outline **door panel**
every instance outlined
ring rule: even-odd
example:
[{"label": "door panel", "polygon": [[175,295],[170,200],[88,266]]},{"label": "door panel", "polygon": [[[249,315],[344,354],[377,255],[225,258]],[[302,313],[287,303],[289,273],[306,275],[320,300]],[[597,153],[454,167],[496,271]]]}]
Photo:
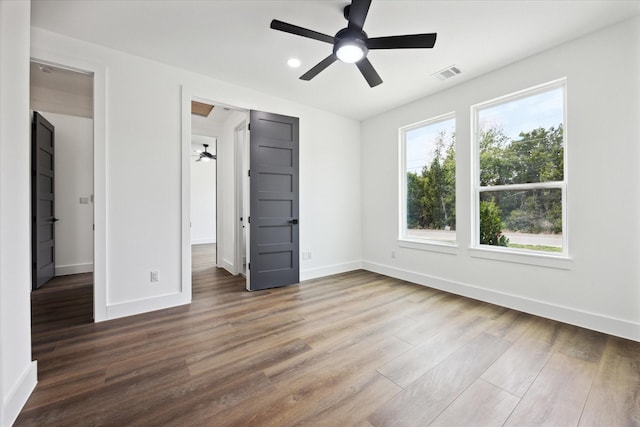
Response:
[{"label": "door panel", "polygon": [[299,208],[298,197],[298,173],[299,119],[265,112],[251,111],[250,118],[250,224],[250,271],[248,283],[248,290],[257,290],[299,283],[299,242],[298,219]]},{"label": "door panel", "polygon": [[55,222],[54,181],[54,148],[55,144],[54,131],[54,126],[38,113],[34,112],[32,131],[32,254],[32,286],[34,290],[40,287],[54,276],[55,266],[55,252],[54,248],[55,236]]}]

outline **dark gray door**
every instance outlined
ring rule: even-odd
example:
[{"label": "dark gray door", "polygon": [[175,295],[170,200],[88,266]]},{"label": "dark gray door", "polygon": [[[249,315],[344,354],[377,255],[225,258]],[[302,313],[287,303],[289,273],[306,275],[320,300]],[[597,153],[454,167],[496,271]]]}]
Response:
[{"label": "dark gray door", "polygon": [[40,287],[54,276],[55,266],[54,239],[55,235],[54,225],[57,220],[54,216],[55,211],[54,200],[54,126],[38,113],[34,112],[32,128],[32,188],[31,192],[32,200],[32,286],[34,290]]},{"label": "dark gray door", "polygon": [[248,289],[257,290],[299,283],[299,239],[298,216],[299,209],[298,198],[298,171],[299,119],[265,112],[251,111],[250,116],[250,193],[249,238],[250,252]]}]

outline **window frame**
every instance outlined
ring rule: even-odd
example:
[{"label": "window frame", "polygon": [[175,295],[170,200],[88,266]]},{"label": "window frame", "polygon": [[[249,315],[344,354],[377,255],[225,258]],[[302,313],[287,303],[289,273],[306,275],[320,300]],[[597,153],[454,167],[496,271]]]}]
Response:
[{"label": "window frame", "polygon": [[[399,187],[399,218],[398,243],[400,247],[438,252],[442,253],[457,254],[458,242],[458,228],[456,224],[456,240],[452,242],[443,241],[425,238],[409,237],[407,233],[408,230],[407,225],[407,173],[406,166],[407,162],[406,135],[408,131],[428,126],[433,124],[450,120],[454,120],[454,131],[457,135],[457,120],[455,111],[446,113],[400,127],[398,130],[399,152],[399,168],[400,174]],[[458,173],[458,161],[457,140],[454,145],[456,152],[456,194],[458,189],[457,177]],[[456,213],[456,222],[458,221],[458,216]],[[456,201],[458,200],[457,193],[456,195]]]},{"label": "window frame", "polygon": [[[483,258],[546,266],[566,269],[570,268],[568,237],[569,230],[568,221],[567,191],[568,187],[568,137],[567,114],[567,80],[566,77],[521,90],[470,106],[471,128],[470,132],[472,152],[471,159],[471,244],[469,249],[471,256]],[[480,143],[479,112],[485,109],[550,91],[558,88],[562,88],[563,152],[563,180],[533,183],[480,186]],[[529,249],[484,245],[480,244],[480,227],[479,210],[480,196],[483,192],[519,190],[533,190],[536,189],[560,189],[562,196],[561,202],[562,210],[562,251],[557,253],[538,251]]]}]

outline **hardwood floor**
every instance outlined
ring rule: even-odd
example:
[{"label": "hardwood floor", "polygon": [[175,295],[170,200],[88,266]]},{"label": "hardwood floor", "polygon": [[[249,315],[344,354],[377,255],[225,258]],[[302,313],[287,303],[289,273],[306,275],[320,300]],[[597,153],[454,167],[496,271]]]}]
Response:
[{"label": "hardwood floor", "polygon": [[296,286],[252,293],[244,291],[244,280],[212,267],[206,246],[193,248],[193,304],[96,324],[86,321],[86,290],[81,286],[71,286],[68,296],[52,305],[36,291],[33,295],[33,357],[38,360],[39,382],[15,426],[173,425],[178,426],[470,426],[640,426],[640,344],[362,271],[308,281]]}]

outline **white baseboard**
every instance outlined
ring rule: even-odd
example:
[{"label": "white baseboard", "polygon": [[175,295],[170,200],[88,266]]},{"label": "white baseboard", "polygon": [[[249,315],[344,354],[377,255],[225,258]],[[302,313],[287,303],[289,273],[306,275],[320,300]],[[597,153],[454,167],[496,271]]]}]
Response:
[{"label": "white baseboard", "polygon": [[372,262],[363,261],[362,268],[366,270],[429,287],[513,309],[535,315],[636,341],[640,341],[640,324],[595,313],[588,312],[568,307],[548,303],[511,294],[500,292],[463,283]]},{"label": "white baseboard", "polygon": [[11,390],[6,397],[4,401],[2,410],[3,418],[0,422],[2,426],[10,426],[14,423],[31,394],[35,388],[37,383],[37,361],[32,361],[21,375],[16,385]]},{"label": "white baseboard", "polygon": [[197,239],[192,239],[191,241],[191,245],[211,244],[215,244],[216,243],[216,239],[214,238],[199,238]]},{"label": "white baseboard", "polygon": [[107,310],[106,320],[114,319],[153,311],[177,306],[187,304],[184,300],[183,294],[179,292],[177,293],[164,295],[143,299],[107,305],[106,312]]},{"label": "white baseboard", "polygon": [[235,271],[233,262],[223,258],[221,263],[219,263],[218,267],[222,268],[228,271],[230,274],[235,275],[234,271]]},{"label": "white baseboard", "polygon": [[86,263],[82,264],[58,265],[55,266],[55,276],[62,276],[66,275],[93,272],[93,263]]},{"label": "white baseboard", "polygon": [[302,270],[300,272],[300,280],[302,281],[337,274],[343,273],[360,269],[362,268],[362,261],[353,261],[351,262],[331,265]]}]

